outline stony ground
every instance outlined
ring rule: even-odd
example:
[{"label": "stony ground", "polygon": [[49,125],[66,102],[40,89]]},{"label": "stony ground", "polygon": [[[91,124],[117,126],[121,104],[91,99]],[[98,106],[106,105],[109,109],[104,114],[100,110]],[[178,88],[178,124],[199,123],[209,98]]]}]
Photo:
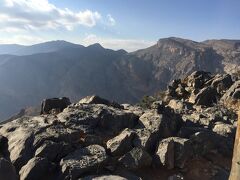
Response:
[{"label": "stony ground", "polygon": [[228,179],[231,163],[237,116],[235,112],[240,96],[240,81],[233,81],[230,75],[213,75],[203,72],[195,72],[184,79],[172,81],[162,100],[158,99],[147,108],[134,105],[113,103],[95,96],[85,98],[75,104],[71,104],[59,114],[38,115],[33,117],[24,116],[0,126],[0,180],[51,180],[60,179],[70,180],[81,179],[88,180],[93,179],[100,180],[107,179],[122,180],[126,179],[173,180],[183,179],[190,180],[211,180]]}]

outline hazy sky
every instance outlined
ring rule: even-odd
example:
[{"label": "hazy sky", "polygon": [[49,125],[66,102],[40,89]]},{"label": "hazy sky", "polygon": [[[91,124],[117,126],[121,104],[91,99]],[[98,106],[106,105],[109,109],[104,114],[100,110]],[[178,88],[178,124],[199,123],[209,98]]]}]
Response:
[{"label": "hazy sky", "polygon": [[116,49],[124,48],[130,51],[141,48],[144,48],[153,44],[160,38],[175,36],[201,41],[206,39],[223,38],[240,39],[240,0],[0,0],[0,43],[8,43],[31,44],[58,39],[86,45],[98,42],[105,47]]}]

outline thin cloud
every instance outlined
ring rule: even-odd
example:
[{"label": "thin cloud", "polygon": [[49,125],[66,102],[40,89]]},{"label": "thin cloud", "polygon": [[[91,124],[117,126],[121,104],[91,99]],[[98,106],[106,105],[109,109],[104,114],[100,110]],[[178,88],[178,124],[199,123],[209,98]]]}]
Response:
[{"label": "thin cloud", "polygon": [[109,24],[109,25],[113,26],[116,25],[116,20],[113,18],[111,14],[108,14],[107,17]]},{"label": "thin cloud", "polygon": [[64,27],[68,30],[73,30],[75,26],[80,25],[90,27],[94,27],[101,18],[102,17],[100,13],[96,11],[86,10],[85,11],[73,12],[72,10],[65,8],[66,9],[59,8],[52,4],[47,1],[49,0],[3,0],[3,3],[0,4],[0,29],[14,29],[27,30],[50,29],[56,29],[60,27]]}]

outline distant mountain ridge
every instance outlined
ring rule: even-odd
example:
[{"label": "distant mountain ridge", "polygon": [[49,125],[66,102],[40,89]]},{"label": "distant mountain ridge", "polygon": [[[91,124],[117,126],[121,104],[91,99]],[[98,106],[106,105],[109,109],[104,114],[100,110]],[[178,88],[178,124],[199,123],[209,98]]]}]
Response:
[{"label": "distant mountain ridge", "polygon": [[[129,53],[123,50],[114,51],[110,49],[106,49],[99,44],[94,44],[87,47],[62,41],[53,41],[30,46],[26,46],[22,47],[15,45],[7,50],[5,45],[0,47],[0,54],[5,54],[0,56],[0,119],[4,119],[26,107],[38,105],[41,100],[45,98],[66,96],[71,98],[73,102],[87,95],[96,94],[108,99],[120,102],[126,102],[135,103],[143,96],[147,94],[152,94],[160,90],[166,89],[167,85],[171,80],[183,77],[197,70],[202,70],[214,73],[232,73],[238,70],[240,59],[239,41],[223,40],[212,40],[199,42],[173,37],[161,39],[154,45],[148,48]],[[14,46],[17,48],[14,52]],[[4,47],[6,52],[4,53]]]}]

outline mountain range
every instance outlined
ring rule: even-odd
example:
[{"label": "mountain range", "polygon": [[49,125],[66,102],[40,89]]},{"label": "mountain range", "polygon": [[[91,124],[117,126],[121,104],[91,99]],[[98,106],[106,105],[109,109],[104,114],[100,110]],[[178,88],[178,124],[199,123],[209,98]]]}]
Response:
[{"label": "mountain range", "polygon": [[228,73],[233,74],[239,70],[240,58],[240,40],[210,40],[199,42],[173,37],[161,39],[154,45],[148,48],[129,53],[124,50],[120,50],[116,51],[102,47],[100,44],[94,44],[87,47],[63,41],[53,41],[30,46],[14,45],[0,45],[0,119],[2,120],[19,111],[20,109],[32,106],[38,106],[42,99],[46,98],[66,96],[74,102],[85,96],[89,95],[96,94],[108,99],[123,102],[133,103],[137,102],[145,95],[150,95],[167,88],[167,84],[174,79],[181,78],[197,70],[201,70],[208,71],[212,73]]}]

